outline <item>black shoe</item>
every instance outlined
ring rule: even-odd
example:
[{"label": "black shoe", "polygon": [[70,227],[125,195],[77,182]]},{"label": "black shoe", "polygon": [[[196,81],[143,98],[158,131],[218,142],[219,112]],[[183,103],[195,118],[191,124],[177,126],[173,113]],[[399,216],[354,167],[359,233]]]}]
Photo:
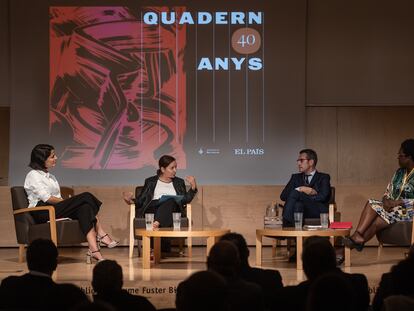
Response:
[{"label": "black shoe", "polygon": [[289,257],[288,262],[291,263],[296,263],[297,259],[296,253],[295,253]]},{"label": "black shoe", "polygon": [[344,256],[340,255],[337,255],[336,258],[336,266],[341,266],[339,265],[343,264],[344,260],[345,260]]},{"label": "black shoe", "polygon": [[364,247],[364,243],[358,243],[355,241],[350,237],[344,237],[343,240],[344,245],[349,248],[352,249],[356,248],[355,249],[360,252],[362,251]]}]

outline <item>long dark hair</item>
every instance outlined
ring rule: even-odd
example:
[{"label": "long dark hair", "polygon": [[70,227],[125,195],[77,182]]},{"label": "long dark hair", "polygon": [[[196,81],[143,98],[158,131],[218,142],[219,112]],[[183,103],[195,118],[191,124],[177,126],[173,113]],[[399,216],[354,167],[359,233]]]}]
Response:
[{"label": "long dark hair", "polygon": [[46,170],[45,163],[54,148],[53,146],[46,144],[37,144],[33,149],[31,153],[31,158],[29,166],[33,169],[38,170]]},{"label": "long dark hair", "polygon": [[161,168],[165,168],[169,166],[173,161],[175,161],[177,160],[173,157],[169,155],[164,155],[162,156],[161,156],[158,162],[159,166],[159,169],[157,171],[157,175],[160,176],[161,176]]}]

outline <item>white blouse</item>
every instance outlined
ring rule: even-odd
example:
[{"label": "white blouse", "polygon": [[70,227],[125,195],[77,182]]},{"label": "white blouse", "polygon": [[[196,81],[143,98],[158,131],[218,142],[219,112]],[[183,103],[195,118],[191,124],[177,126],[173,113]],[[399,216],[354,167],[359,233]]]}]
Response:
[{"label": "white blouse", "polygon": [[29,202],[29,207],[35,207],[39,201],[47,202],[51,196],[61,198],[60,188],[59,184],[54,175],[50,174],[49,172],[45,172],[40,170],[31,170],[26,176],[24,184],[24,187],[27,193]]},{"label": "white blouse", "polygon": [[162,181],[158,179],[154,192],[154,195],[153,200],[157,200],[158,199],[163,195],[175,195],[177,194],[172,182],[167,183]]}]

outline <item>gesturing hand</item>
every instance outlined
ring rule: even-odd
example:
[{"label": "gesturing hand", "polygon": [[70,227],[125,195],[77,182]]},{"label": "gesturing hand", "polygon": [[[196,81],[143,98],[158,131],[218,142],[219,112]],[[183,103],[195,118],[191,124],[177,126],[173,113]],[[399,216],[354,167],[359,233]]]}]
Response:
[{"label": "gesturing hand", "polygon": [[193,176],[186,176],[185,179],[191,186],[191,187],[193,190],[197,188],[196,183],[195,177]]},{"label": "gesturing hand", "polygon": [[122,193],[124,201],[128,204],[132,204],[134,203],[133,198],[133,193],[131,192],[124,192]]}]

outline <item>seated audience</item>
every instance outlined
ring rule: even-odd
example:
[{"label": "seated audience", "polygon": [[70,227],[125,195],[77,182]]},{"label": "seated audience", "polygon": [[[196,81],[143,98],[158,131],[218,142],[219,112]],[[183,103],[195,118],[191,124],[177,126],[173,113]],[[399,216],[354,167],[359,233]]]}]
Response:
[{"label": "seated audience", "polygon": [[122,268],[116,261],[110,260],[105,260],[100,262],[94,267],[93,272],[92,286],[95,292],[94,299],[95,302],[103,302],[112,305],[117,310],[129,310],[156,311],[155,307],[145,297],[136,295],[129,294],[127,291],[122,289],[123,283],[123,275]]},{"label": "seated audience", "polygon": [[250,267],[248,260],[249,254],[249,250],[246,241],[242,235],[237,233],[228,233],[221,237],[220,241],[229,241],[233,243],[237,247],[239,254],[241,264],[239,274],[240,278],[248,282],[254,283],[261,287],[264,297],[265,306],[268,310],[273,301],[274,302],[279,290],[283,287],[282,278],[278,270],[270,270]]},{"label": "seated audience", "polygon": [[338,311],[354,311],[354,306],[353,302],[355,298],[355,293],[349,280],[341,274],[336,273],[330,274],[329,273],[323,275],[316,279],[310,287],[307,299],[307,311],[329,311],[333,310]]},{"label": "seated audience", "polygon": [[176,311],[193,311],[195,310],[200,311],[228,311],[228,302],[227,285],[225,279],[218,274],[212,271],[201,271],[193,274],[188,278],[180,283],[177,288],[176,301]]},{"label": "seated audience", "polygon": [[241,263],[237,248],[232,242],[226,241],[220,241],[214,245],[211,249],[207,259],[207,264],[208,270],[213,271],[224,277],[227,283],[229,296],[228,297],[229,305],[231,311],[239,311],[264,310],[264,301],[261,289],[258,285],[242,280],[240,276],[240,269]]},{"label": "seated audience", "polygon": [[353,310],[366,310],[369,305],[369,298],[368,283],[366,277],[361,274],[350,274],[342,272],[336,265],[336,261],[335,250],[327,238],[314,236],[309,238],[305,241],[302,255],[303,267],[307,280],[295,286],[288,286],[281,289],[280,295],[276,298],[275,309],[292,311],[297,310],[306,310],[306,303],[310,287],[315,281],[319,277],[326,274],[337,274],[343,276],[350,281],[354,290]]},{"label": "seated audience", "polygon": [[[414,274],[414,258],[411,252],[408,258],[399,262],[398,264],[392,267],[390,272],[383,274],[381,278],[380,284],[378,288],[374,297],[372,306],[374,311],[381,311],[384,305],[384,301],[388,297],[396,295],[401,295],[410,298],[414,298],[414,288],[413,284]],[[391,300],[395,300],[395,298]]]},{"label": "seated audience", "polygon": [[358,251],[362,251],[364,244],[368,241],[379,231],[387,227],[396,222],[403,221],[413,221],[414,187],[414,139],[407,139],[402,143],[398,153],[398,160],[400,168],[395,172],[381,200],[370,199],[366,204],[361,214],[358,225],[351,237],[344,239],[345,245]]},{"label": "seated audience", "polygon": [[10,276],[6,278],[1,282],[0,291],[0,309],[33,309],[44,310],[49,308],[48,304],[52,293],[56,286],[56,284],[51,277],[57,266],[58,250],[52,241],[44,239],[36,239],[27,247],[26,258],[29,272],[21,276]]},{"label": "seated audience", "polygon": [[397,295],[393,295],[388,297],[384,300],[384,305],[382,309],[384,311],[410,311],[414,310],[414,296]]},{"label": "seated audience", "polygon": [[[186,181],[190,184],[191,188],[187,192],[184,180],[176,176],[177,170],[177,163],[175,158],[169,155],[163,155],[159,160],[159,168],[155,176],[150,177],[145,180],[144,186],[138,197],[133,200],[133,194],[129,192],[124,192],[124,199],[127,204],[136,203],[136,215],[143,218],[146,213],[150,213],[154,214],[154,228],[163,227],[173,227],[172,212],[183,212],[185,205],[191,202],[198,190],[195,178],[192,176],[186,176]],[[162,249],[165,253],[170,251],[170,246],[169,239],[163,237],[162,242]],[[165,195],[183,195],[182,201],[178,202],[173,198],[168,199],[164,201],[161,197]]]},{"label": "seated audience", "polygon": [[49,298],[50,308],[52,310],[67,311],[71,310],[75,307],[89,302],[89,300],[85,293],[78,287],[73,284],[66,283],[57,284],[53,289]]}]

